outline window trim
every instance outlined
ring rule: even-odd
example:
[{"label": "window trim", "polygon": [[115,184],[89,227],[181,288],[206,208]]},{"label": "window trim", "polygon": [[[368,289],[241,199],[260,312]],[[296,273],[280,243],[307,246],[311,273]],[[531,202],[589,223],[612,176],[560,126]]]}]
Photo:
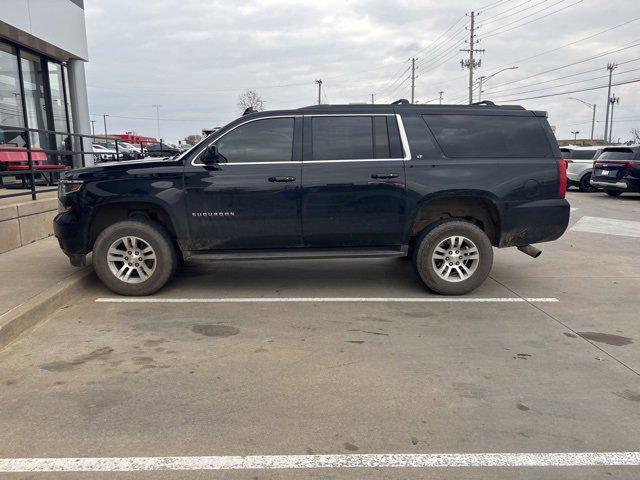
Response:
[{"label": "window trim", "polygon": [[198,151],[190,162],[191,166],[207,166],[203,163],[197,161],[207,147],[216,142],[240,126],[253,122],[267,119],[284,118],[327,117],[325,116],[395,116],[398,126],[404,157],[398,158],[343,159],[331,160],[276,161],[268,162],[228,162],[221,165],[265,165],[282,164],[289,165],[319,163],[373,162],[406,161],[411,160],[411,154],[410,149],[401,115],[396,113],[381,114],[371,113],[356,114],[321,114],[299,115],[301,114],[264,116],[247,120],[236,125],[232,128],[211,140]]}]

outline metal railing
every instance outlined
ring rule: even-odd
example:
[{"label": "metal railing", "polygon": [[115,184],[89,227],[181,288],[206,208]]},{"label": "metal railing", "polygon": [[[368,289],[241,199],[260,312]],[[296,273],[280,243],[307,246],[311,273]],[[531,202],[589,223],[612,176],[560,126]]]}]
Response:
[{"label": "metal railing", "polygon": [[[53,187],[59,178],[60,174],[72,168],[86,166],[86,157],[90,155],[95,159],[104,160],[109,158],[117,160],[133,157],[130,152],[125,152],[118,143],[127,143],[116,137],[71,133],[52,130],[0,125],[0,189],[6,189],[4,178],[12,177],[21,179],[21,188],[26,191],[7,194],[0,191],[0,199],[10,197],[25,195],[30,195],[33,200],[37,200],[36,180],[43,178],[48,185]],[[113,142],[115,146],[115,153],[94,151],[92,144],[102,142],[109,143]],[[54,146],[63,145],[65,149],[33,146],[33,135],[40,136],[46,146]],[[140,157],[144,156],[145,146],[140,142]],[[55,187],[39,191],[55,191]],[[44,154],[46,163],[41,162]],[[88,143],[90,150],[85,150]],[[11,153],[16,155],[11,159]],[[3,155],[6,151],[10,155]],[[26,152],[26,158],[22,157]],[[8,136],[12,137],[7,141]]]}]

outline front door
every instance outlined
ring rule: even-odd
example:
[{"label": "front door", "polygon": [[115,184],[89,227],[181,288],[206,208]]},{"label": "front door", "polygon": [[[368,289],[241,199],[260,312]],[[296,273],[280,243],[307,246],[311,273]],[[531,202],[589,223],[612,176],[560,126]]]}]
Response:
[{"label": "front door", "polygon": [[196,157],[185,167],[185,188],[191,250],[288,248],[302,245],[299,203],[301,179],[301,118],[292,117],[269,117],[250,120],[225,131],[213,141],[220,155],[220,162],[211,166],[203,165]]},{"label": "front door", "polygon": [[405,207],[405,174],[401,142],[396,117],[390,115],[323,115],[305,116],[302,211],[303,233],[305,245],[309,247],[344,247],[399,246],[402,242],[406,216]]}]

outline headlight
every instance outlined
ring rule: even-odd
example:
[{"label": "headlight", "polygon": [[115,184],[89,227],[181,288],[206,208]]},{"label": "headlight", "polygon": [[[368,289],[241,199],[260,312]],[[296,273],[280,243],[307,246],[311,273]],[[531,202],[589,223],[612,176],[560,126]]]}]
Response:
[{"label": "headlight", "polygon": [[58,186],[58,197],[60,198],[70,193],[75,192],[79,190],[83,184],[83,181],[79,180],[60,180]]}]

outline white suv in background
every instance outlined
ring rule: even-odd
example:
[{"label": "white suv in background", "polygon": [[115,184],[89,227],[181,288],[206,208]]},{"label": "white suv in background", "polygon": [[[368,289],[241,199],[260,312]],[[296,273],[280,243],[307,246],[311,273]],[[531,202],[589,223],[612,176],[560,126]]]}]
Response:
[{"label": "white suv in background", "polygon": [[581,192],[592,192],[598,190],[590,184],[590,181],[593,169],[593,162],[601,153],[604,146],[592,146],[588,147],[572,146],[561,147],[563,158],[569,160],[567,167],[567,178],[569,186],[577,186]]}]

